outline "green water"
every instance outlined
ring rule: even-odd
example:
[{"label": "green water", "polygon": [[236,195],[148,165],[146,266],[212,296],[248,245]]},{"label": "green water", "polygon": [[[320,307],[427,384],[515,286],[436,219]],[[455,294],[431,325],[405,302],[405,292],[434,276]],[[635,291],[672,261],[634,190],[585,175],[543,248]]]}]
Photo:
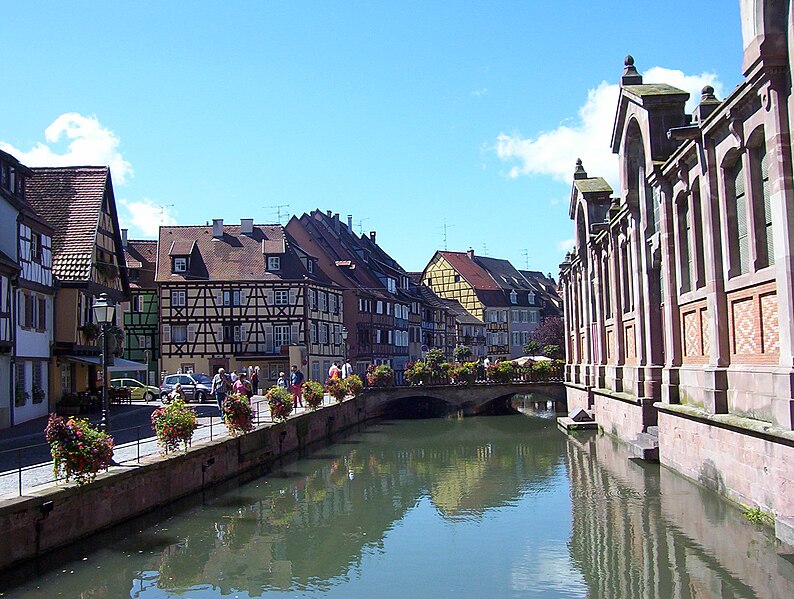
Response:
[{"label": "green water", "polygon": [[445,420],[390,421],[373,426],[286,466],[285,470],[220,493],[192,499],[166,513],[157,514],[46,559],[33,570],[20,570],[0,582],[4,597],[44,598],[61,597],[101,598],[308,597],[381,598],[398,597],[604,597],[615,598],[730,597],[794,597],[794,568],[790,556],[780,555],[771,532],[747,522],[735,508],[665,469],[635,463],[608,437],[590,434],[568,437],[557,430],[552,419],[517,415]]}]

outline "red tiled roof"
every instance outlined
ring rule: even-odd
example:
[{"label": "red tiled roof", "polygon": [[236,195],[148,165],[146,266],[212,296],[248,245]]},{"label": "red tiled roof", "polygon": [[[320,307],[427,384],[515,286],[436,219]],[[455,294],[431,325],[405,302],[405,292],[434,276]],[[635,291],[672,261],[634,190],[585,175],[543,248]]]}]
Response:
[{"label": "red tiled roof", "polygon": [[468,254],[464,252],[439,251],[439,254],[444,257],[451,266],[476,290],[486,290],[491,291],[501,289],[491,277],[486,270],[469,258]]},{"label": "red tiled roof", "polygon": [[189,256],[192,252],[195,246],[195,241],[189,240],[177,239],[172,242],[168,254],[170,256]]},{"label": "red tiled roof", "polygon": [[26,188],[26,198],[32,208],[55,230],[52,239],[53,261],[53,274],[62,280],[86,280],[90,278],[91,266],[100,214],[109,178],[108,167],[31,168],[33,176],[28,178]]},{"label": "red tiled roof", "polygon": [[[212,226],[180,226],[160,227],[156,282],[172,282],[186,280],[244,281],[293,280],[306,278],[326,282],[325,274],[317,268],[311,275],[294,251],[289,251],[290,243],[281,225],[255,225],[252,234],[241,234],[239,225],[225,225],[223,229],[223,238],[214,239]],[[171,244],[195,244],[187,273],[171,273]],[[281,270],[276,272],[266,270],[266,255],[262,249],[280,249]]]},{"label": "red tiled roof", "polygon": [[125,258],[128,269],[138,269],[138,276],[137,281],[130,281],[131,288],[148,289],[154,289],[154,280],[157,256],[158,241],[154,240],[129,240],[125,252]]}]

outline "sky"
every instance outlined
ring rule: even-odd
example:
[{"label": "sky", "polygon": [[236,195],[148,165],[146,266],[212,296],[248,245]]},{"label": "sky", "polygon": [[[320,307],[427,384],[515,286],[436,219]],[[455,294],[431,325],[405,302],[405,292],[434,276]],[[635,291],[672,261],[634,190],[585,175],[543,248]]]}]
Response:
[{"label": "sky", "polygon": [[590,176],[604,176],[617,191],[617,163],[609,144],[624,56],[631,53],[646,83],[668,82],[693,94],[687,109],[692,110],[704,84],[713,84],[720,100],[741,82],[742,44],[738,0],[726,2],[502,1],[330,1],[54,2],[16,2],[0,21],[3,52],[0,103],[0,147],[29,166],[110,164],[121,224],[132,238],[155,238],[159,224],[203,224],[217,217],[231,224],[248,217],[264,225],[317,209],[352,216],[356,233],[376,231],[378,243],[408,271],[422,270],[437,249],[464,251],[510,260],[515,266],[555,274],[574,237],[568,206],[576,158],[581,158]]}]

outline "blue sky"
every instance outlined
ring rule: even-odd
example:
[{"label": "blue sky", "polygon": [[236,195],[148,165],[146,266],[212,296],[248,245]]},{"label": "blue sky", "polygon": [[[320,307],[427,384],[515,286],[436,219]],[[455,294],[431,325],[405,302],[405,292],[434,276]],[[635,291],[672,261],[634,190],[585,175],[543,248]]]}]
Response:
[{"label": "blue sky", "polygon": [[34,2],[13,4],[0,23],[3,47],[0,146],[31,166],[50,164],[111,164],[122,223],[133,237],[152,237],[158,223],[198,224],[217,217],[232,223],[251,216],[259,223],[276,223],[278,204],[283,216],[319,208],[353,216],[355,230],[376,231],[380,245],[409,270],[420,270],[443,243],[446,222],[447,248],[509,259],[517,265],[555,273],[572,233],[567,208],[574,162],[580,155],[589,174],[605,176],[616,186],[614,160],[608,148],[616,91],[625,53],[632,53],[647,82],[665,81],[693,91],[713,82],[720,99],[742,80],[739,3],[667,2],[422,2]]}]

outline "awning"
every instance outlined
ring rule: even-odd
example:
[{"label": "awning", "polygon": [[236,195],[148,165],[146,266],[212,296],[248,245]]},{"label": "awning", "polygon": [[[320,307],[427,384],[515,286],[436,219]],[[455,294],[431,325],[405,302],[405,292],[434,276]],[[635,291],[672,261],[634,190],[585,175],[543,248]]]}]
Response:
[{"label": "awning", "polygon": [[[116,357],[114,360],[114,365],[108,367],[108,372],[131,371],[148,371],[148,365],[141,363]],[[65,358],[72,361],[101,367],[101,358],[92,356],[80,356],[66,355]]]}]

